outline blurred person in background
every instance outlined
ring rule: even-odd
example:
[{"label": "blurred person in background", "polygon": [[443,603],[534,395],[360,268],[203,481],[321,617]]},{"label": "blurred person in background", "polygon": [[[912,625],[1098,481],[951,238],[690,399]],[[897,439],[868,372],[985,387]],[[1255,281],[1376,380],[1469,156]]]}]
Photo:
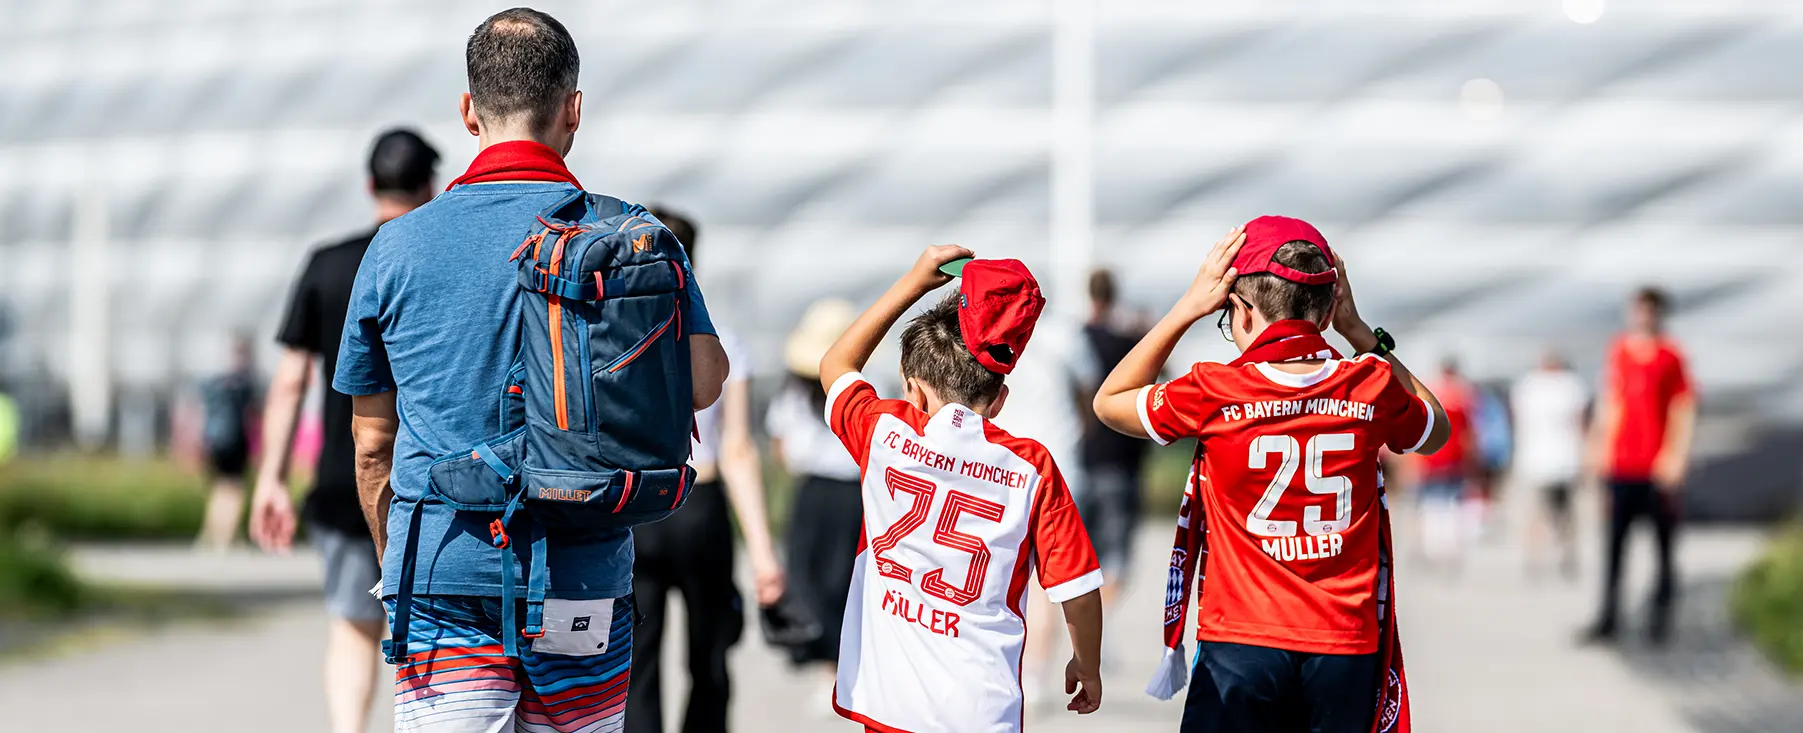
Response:
[{"label": "blurred person in background", "polygon": [[1695,397],[1683,353],[1663,329],[1670,299],[1662,289],[1645,286],[1635,293],[1628,308],[1627,330],[1610,344],[1591,433],[1590,464],[1608,486],[1609,498],[1606,569],[1601,606],[1597,618],[1582,636],[1588,642],[1611,642],[1618,634],[1620,585],[1627,531],[1643,515],[1653,522],[1657,544],[1657,573],[1646,634],[1656,645],[1668,639],[1675,588],[1674,550],[1682,482],[1687,472],[1696,413]]},{"label": "blurred person in background", "polygon": [[1569,579],[1576,578],[1577,564],[1572,506],[1572,495],[1582,469],[1585,421],[1589,398],[1587,387],[1558,352],[1546,350],[1537,369],[1517,378],[1509,394],[1514,423],[1514,452],[1511,464],[1512,481],[1534,495],[1528,498],[1540,509],[1528,526],[1526,566],[1530,574],[1538,574],[1549,546],[1561,575]]},{"label": "blurred person in background", "polygon": [[1447,419],[1450,431],[1446,446],[1432,454],[1417,454],[1411,464],[1416,494],[1423,557],[1432,565],[1456,572],[1461,565],[1471,526],[1465,504],[1472,496],[1475,481],[1481,468],[1481,453],[1476,436],[1473,414],[1478,396],[1474,387],[1462,376],[1456,359],[1448,358],[1441,362],[1439,372],[1427,382],[1429,390],[1438,397]]},{"label": "blurred person in background", "polygon": [[[858,315],[854,305],[843,300],[831,299],[812,302],[786,343],[784,356],[790,379],[770,404],[765,419],[773,453],[795,484],[787,530],[788,592],[819,624],[820,634],[814,642],[791,650],[792,661],[799,665],[816,665],[824,671],[822,697],[830,698],[832,682],[836,678],[840,636],[864,516],[859,485],[861,472],[855,460],[825,424],[826,394],[819,381],[819,360]],[[824,715],[832,709],[824,698],[817,710]]]},{"label": "blurred person in background", "polygon": [[[1081,409],[1083,428],[1081,452],[1086,483],[1073,486],[1077,506],[1096,548],[1105,580],[1101,591],[1105,609],[1111,608],[1122,588],[1130,565],[1133,536],[1141,511],[1141,472],[1147,443],[1111,430],[1100,422],[1093,410]],[[1113,273],[1103,268],[1091,273],[1088,283],[1090,317],[1083,329],[1087,360],[1097,376],[1110,373],[1137,343],[1139,334],[1123,328],[1116,309],[1117,287]],[[1081,404],[1092,402],[1098,383],[1093,381],[1086,385]]]},{"label": "blurred person in background", "polygon": [[[1022,360],[1008,377],[1009,392],[1008,409],[991,420],[1014,436],[1037,441],[1051,454],[1074,498],[1090,494],[1081,445],[1086,422],[1087,404],[1102,376],[1085,342],[1083,330],[1074,320],[1062,317],[1054,308],[1042,313],[1033,331],[1035,358]],[[1060,605],[1052,603],[1041,588],[1034,587],[1028,595],[1027,629],[1022,668],[1024,703],[1031,709],[1044,700],[1056,700],[1056,695],[1046,696],[1045,684],[1060,677],[1054,667],[1060,627]]]},{"label": "blurred person in background", "polygon": [[309,536],[322,556],[326,604],[330,619],[325,646],[325,696],[330,729],[336,733],[363,731],[373,694],[385,614],[382,604],[368,592],[381,578],[380,562],[357,496],[351,424],[351,398],[331,388],[353,285],[361,262],[379,227],[433,199],[438,152],[415,132],[399,128],[377,136],[368,160],[368,188],[375,204],[375,225],[349,238],[313,251],[297,280],[276,340],[283,348],[269,391],[262,428],[265,444],[251,508],[250,535],[265,551],[288,552],[298,524],[288,482],[302,404],[317,363],[323,374],[323,445],[317,456],[313,485],[303,508]]},{"label": "blurred person in background", "polygon": [[252,342],[248,336],[240,334],[232,337],[230,363],[227,371],[204,380],[199,387],[202,444],[210,491],[196,547],[223,552],[234,542],[245,505],[245,478],[253,448],[252,425],[256,423],[259,399]]},{"label": "blurred person in background", "polygon": [[[737,518],[754,573],[758,605],[774,605],[784,592],[785,579],[768,526],[761,462],[751,431],[750,383],[753,360],[729,328],[715,324],[730,365],[720,400],[696,414],[696,433],[690,462],[696,471],[695,485],[681,510],[660,522],[635,527],[634,594],[643,619],[632,656],[633,692],[627,701],[625,730],[635,733],[660,733],[664,730],[662,703],[662,644],[666,629],[668,593],[681,593],[685,609],[687,666],[691,685],[681,728],[682,733],[712,733],[726,730],[731,686],[726,654],[742,635],[745,610],[734,579],[735,549],[728,503]],[[665,208],[652,207],[651,211],[683,244],[692,265],[696,260],[697,226],[688,218]]]}]

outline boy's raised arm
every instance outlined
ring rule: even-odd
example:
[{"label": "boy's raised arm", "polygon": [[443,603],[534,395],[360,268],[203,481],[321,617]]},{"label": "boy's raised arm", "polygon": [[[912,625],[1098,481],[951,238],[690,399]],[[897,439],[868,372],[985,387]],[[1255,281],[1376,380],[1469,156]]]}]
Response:
[{"label": "boy's raised arm", "polygon": [[[1369,352],[1377,346],[1378,339],[1374,331],[1359,315],[1343,258],[1335,254],[1335,264],[1338,274],[1338,291],[1332,321],[1333,326],[1348,342],[1356,352]],[[1402,387],[1425,402],[1432,413],[1432,422],[1429,434],[1414,452],[1424,455],[1434,454],[1448,443],[1451,427],[1443,407],[1427,386],[1402,363],[1394,352],[1382,355],[1391,366],[1392,376]]]},{"label": "boy's raised arm", "polygon": [[1218,241],[1205,260],[1191,286],[1173,307],[1122,360],[1106,378],[1091,405],[1100,421],[1115,431],[1137,438],[1150,438],[1138,417],[1138,391],[1156,382],[1175,345],[1196,321],[1220,309],[1226,301],[1237,273],[1232,264],[1245,240],[1244,226],[1236,226]]},{"label": "boy's raised arm", "polygon": [[925,294],[950,281],[951,277],[938,269],[947,262],[972,256],[971,251],[956,245],[938,245],[928,247],[909,270],[851,324],[821,359],[820,378],[823,388],[830,391],[839,378],[849,373],[861,371],[886,334],[906,311]]}]

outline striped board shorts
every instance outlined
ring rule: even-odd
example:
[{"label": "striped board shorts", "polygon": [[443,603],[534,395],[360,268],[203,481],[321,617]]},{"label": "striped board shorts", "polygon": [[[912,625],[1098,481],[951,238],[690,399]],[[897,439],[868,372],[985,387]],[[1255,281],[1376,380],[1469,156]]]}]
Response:
[{"label": "striped board shorts", "polygon": [[[520,640],[521,658],[509,660],[502,651],[500,599],[462,596],[415,596],[409,631],[409,660],[396,668],[394,719],[396,732],[445,733],[611,733],[623,729],[629,679],[634,611],[629,599],[594,601],[546,601],[545,637],[532,641]],[[395,613],[392,598],[387,601],[389,615]]]}]

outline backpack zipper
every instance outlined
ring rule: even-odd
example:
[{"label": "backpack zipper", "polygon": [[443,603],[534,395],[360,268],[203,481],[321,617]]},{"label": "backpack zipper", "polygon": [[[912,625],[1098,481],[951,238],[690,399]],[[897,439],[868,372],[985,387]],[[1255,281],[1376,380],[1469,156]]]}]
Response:
[{"label": "backpack zipper", "polygon": [[[548,325],[553,354],[554,390],[554,407],[559,429],[565,430],[569,429],[564,357],[564,341],[562,331],[563,310],[560,296],[548,294]],[[564,245],[570,230],[559,233],[549,263],[549,274],[555,276],[559,274]]]},{"label": "backpack zipper", "polygon": [[669,317],[626,353],[617,358],[608,366],[607,371],[611,373],[616,372],[633,362],[647,350],[661,335],[667,331],[676,318],[676,312]]}]

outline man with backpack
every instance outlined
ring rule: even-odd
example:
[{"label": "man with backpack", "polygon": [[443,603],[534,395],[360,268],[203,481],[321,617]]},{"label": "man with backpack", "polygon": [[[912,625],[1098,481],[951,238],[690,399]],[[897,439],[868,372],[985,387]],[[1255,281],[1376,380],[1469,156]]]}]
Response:
[{"label": "man with backpack", "polygon": [[581,120],[577,49],[565,27],[545,13],[522,8],[500,12],[481,23],[466,43],[469,90],[461,99],[463,122],[482,148],[468,171],[433,201],[385,225],[370,246],[355,282],[333,387],[352,396],[359,496],[383,562],[382,595],[391,616],[388,656],[396,666],[396,730],[617,731],[625,714],[634,609],[632,602],[632,525],[662,518],[681,505],[694,478],[686,463],[694,411],[718,399],[728,365],[685,257],[671,233],[642,207],[584,192],[563,162]]}]

